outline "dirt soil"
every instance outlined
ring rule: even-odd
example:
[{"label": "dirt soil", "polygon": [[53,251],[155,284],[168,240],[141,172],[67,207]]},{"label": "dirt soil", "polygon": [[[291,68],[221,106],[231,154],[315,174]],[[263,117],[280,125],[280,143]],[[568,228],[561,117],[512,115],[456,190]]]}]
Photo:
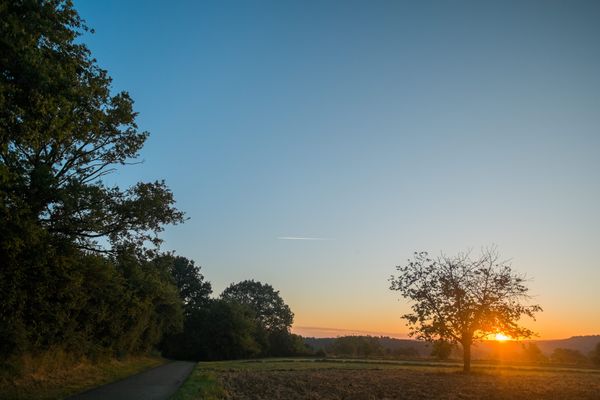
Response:
[{"label": "dirt soil", "polygon": [[412,370],[375,370],[314,369],[316,370],[285,370],[263,371],[234,370],[218,372],[219,379],[226,392],[226,398],[233,400],[283,399],[287,400],[304,399],[342,399],[346,400],[359,399],[481,399],[490,400],[503,399],[520,400],[549,399],[600,399],[600,375],[595,373],[530,373],[526,372],[488,373],[476,373],[469,375],[456,372],[439,372]]}]

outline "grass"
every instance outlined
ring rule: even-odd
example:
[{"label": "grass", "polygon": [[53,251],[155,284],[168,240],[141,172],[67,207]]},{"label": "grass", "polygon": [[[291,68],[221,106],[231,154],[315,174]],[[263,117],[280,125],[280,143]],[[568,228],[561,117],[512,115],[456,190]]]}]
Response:
[{"label": "grass", "polygon": [[221,399],[225,397],[225,392],[221,384],[217,381],[216,374],[210,371],[205,371],[200,368],[195,368],[186,381],[173,397],[170,400],[185,400],[192,399],[215,400]]},{"label": "grass", "polygon": [[224,399],[377,399],[385,398],[392,399],[490,399],[597,399],[600,392],[600,370],[561,369],[484,365],[474,366],[472,374],[462,374],[460,366],[449,364],[353,360],[269,359],[220,362],[200,362],[173,399],[180,400],[205,399],[215,400]]},{"label": "grass", "polygon": [[6,364],[0,375],[0,399],[36,400],[61,399],[93,387],[118,380],[150,368],[163,364],[166,360],[158,357],[142,356],[132,356],[120,360],[109,358],[102,359],[95,362],[87,359],[77,358],[61,351],[57,350],[35,356],[29,355],[21,357]]}]

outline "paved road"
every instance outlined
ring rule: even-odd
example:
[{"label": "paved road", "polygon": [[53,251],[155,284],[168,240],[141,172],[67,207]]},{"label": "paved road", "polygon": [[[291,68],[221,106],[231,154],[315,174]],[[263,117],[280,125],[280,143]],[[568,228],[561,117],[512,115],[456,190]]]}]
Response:
[{"label": "paved road", "polygon": [[98,387],[68,398],[70,400],[97,400],[101,399],[114,400],[165,400],[175,393],[175,392],[191,372],[195,365],[193,362],[175,361],[135,375],[113,383]]}]

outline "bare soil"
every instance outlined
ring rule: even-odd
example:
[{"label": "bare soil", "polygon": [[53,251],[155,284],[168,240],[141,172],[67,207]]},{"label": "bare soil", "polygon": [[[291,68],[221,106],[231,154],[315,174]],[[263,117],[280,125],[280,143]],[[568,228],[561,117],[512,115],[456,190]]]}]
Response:
[{"label": "bare soil", "polygon": [[508,399],[514,400],[553,399],[600,399],[600,374],[594,373],[498,371],[490,372],[479,372],[468,375],[459,372],[433,371],[414,369],[308,369],[304,370],[240,370],[218,371],[217,378],[225,391],[225,398],[233,400],[283,399],[287,400],[304,399],[330,399],[334,400],[371,399],[483,399],[487,400]]}]

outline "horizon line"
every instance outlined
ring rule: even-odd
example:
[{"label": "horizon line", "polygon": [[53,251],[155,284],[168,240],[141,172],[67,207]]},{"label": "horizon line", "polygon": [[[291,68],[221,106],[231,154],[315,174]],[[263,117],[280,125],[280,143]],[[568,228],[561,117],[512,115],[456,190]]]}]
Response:
[{"label": "horizon line", "polygon": [[309,326],[293,326],[292,330],[320,331],[323,332],[333,332],[363,334],[382,336],[385,336],[402,339],[409,339],[408,334],[374,331],[356,329],[336,328],[321,327]]},{"label": "horizon line", "polygon": [[[418,341],[418,339],[412,338],[407,334],[373,331],[363,330],[357,329],[335,328],[308,326],[292,326],[292,331],[296,330],[317,331],[333,333],[336,332],[344,333],[345,332],[350,334],[347,336],[353,336],[352,333],[357,334],[363,334],[372,336],[389,337],[397,339],[413,340]],[[512,340],[513,341],[528,341],[532,342],[543,341],[553,341],[566,340],[581,337],[591,337],[600,336],[600,332],[596,334],[576,334],[565,337],[556,338],[545,338],[541,337],[539,338],[531,337],[533,338]],[[334,338],[340,336],[322,336],[311,336],[315,338]],[[304,337],[312,337],[310,336],[300,335]]]}]

